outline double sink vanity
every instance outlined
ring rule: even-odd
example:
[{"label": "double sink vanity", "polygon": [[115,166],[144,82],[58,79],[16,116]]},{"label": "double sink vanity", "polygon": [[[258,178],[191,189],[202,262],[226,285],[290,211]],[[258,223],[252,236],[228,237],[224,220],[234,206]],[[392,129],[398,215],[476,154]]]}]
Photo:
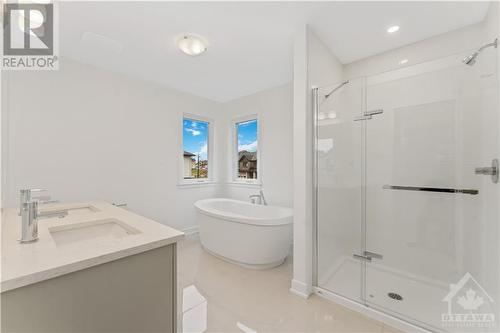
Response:
[{"label": "double sink vanity", "polygon": [[35,221],[31,228],[33,239],[23,242],[18,241],[26,235],[25,224],[18,208],[7,209],[2,212],[1,328],[2,332],[138,332],[175,332],[176,325],[176,243],[183,238],[184,233],[105,202],[96,201],[84,203],[62,204],[49,204],[36,207],[36,214],[43,218]]}]

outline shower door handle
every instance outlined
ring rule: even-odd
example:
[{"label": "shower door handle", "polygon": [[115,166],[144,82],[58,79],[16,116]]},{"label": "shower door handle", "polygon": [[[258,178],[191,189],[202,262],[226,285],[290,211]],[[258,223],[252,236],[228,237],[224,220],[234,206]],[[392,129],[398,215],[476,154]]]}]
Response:
[{"label": "shower door handle", "polygon": [[365,256],[357,254],[353,254],[353,258],[368,262],[371,262],[372,260],[373,259],[369,256],[366,256],[365,254]]},{"label": "shower door handle", "polygon": [[367,117],[372,117],[373,115],[382,114],[384,112],[383,109],[374,109],[376,110],[365,111],[364,114]]},{"label": "shower door handle", "polygon": [[367,257],[375,259],[379,259],[381,260],[383,259],[383,255],[376,253],[368,251],[364,251],[364,255]]},{"label": "shower door handle", "polygon": [[352,120],[357,121],[369,120],[373,118],[370,116],[363,116],[361,117],[355,118]]},{"label": "shower door handle", "polygon": [[362,117],[355,118],[354,121],[371,120],[374,115],[382,114],[384,112],[383,109],[376,109],[374,110],[366,111],[364,112]]}]

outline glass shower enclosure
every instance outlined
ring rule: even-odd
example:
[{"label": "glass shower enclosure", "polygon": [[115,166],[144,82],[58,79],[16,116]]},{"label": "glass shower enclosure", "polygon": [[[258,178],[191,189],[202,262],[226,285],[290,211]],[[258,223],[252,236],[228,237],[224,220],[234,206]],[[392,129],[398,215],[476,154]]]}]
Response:
[{"label": "glass shower enclosure", "polygon": [[321,290],[349,299],[432,331],[498,331],[500,282],[500,217],[499,213],[500,185],[495,177],[480,172],[496,166],[500,153],[497,51],[485,55],[473,67],[462,64],[463,53],[405,68],[313,89],[315,109],[315,124],[316,286]]}]

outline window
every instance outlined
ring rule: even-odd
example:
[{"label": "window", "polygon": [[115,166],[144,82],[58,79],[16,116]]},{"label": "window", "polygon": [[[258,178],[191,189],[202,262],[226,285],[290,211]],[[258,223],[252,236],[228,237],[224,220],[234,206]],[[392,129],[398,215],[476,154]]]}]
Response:
[{"label": "window", "polygon": [[210,160],[209,156],[210,138],[210,122],[207,120],[202,120],[198,118],[184,117],[183,120],[183,138],[182,177],[184,182],[198,182],[210,180]]},{"label": "window", "polygon": [[236,147],[235,152],[235,164],[234,177],[236,181],[242,181],[246,183],[255,183],[258,181],[259,173],[259,169],[258,138],[259,134],[258,129],[258,121],[254,116],[239,120],[234,122],[235,143]]}]

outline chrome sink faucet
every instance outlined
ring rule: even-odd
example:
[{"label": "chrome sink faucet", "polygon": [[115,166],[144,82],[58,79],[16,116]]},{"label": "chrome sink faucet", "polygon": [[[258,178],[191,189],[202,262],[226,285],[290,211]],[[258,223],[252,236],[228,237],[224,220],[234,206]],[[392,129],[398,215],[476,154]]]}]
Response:
[{"label": "chrome sink faucet", "polygon": [[42,189],[21,189],[20,192],[20,197],[19,214],[17,215],[21,216],[22,214],[22,209],[24,204],[31,201],[32,199],[32,193],[44,192],[46,190]]},{"label": "chrome sink faucet", "polygon": [[249,196],[250,200],[251,203],[256,204],[263,205],[267,205],[267,202],[264,196],[263,190],[260,190],[258,194],[251,195]]},{"label": "chrome sink faucet", "polygon": [[38,206],[41,204],[50,203],[56,201],[38,201],[36,198],[32,198],[32,193],[46,191],[41,189],[22,189],[20,192],[20,200],[21,230],[21,237],[19,241],[22,243],[30,243],[38,240],[38,219],[57,217],[61,218],[67,216],[67,210],[60,210],[43,213],[39,212]]}]

